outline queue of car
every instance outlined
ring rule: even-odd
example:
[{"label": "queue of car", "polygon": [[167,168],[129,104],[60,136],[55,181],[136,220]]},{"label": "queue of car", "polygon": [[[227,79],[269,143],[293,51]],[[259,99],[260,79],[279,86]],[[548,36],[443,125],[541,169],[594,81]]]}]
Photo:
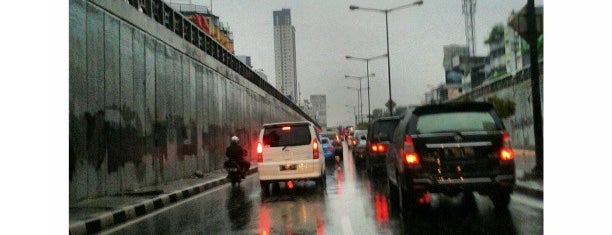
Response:
[{"label": "queue of car", "polygon": [[[475,192],[489,196],[496,208],[506,209],[515,183],[514,153],[511,147],[509,134],[491,104],[482,102],[463,102],[446,104],[428,105],[410,108],[402,115],[380,118],[372,121],[366,130],[353,130],[346,140],[356,166],[361,166],[371,173],[383,173],[389,185],[389,197],[393,206],[398,207],[404,214],[416,208],[426,208],[430,206],[430,193],[441,193],[451,197],[463,192]],[[331,132],[318,134],[313,123],[305,121],[265,124],[262,128],[257,148],[259,177],[262,192],[268,193],[270,183],[286,182],[290,188],[294,181],[314,180],[319,187],[325,189],[326,174],[325,169],[326,160],[335,160],[342,151],[341,134]]]}]

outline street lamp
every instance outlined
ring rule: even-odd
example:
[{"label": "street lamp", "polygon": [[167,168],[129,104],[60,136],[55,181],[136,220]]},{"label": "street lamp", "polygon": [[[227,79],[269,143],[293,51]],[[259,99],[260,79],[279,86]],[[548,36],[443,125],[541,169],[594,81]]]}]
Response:
[{"label": "street lamp", "polygon": [[367,88],[368,98],[368,123],[370,123],[371,114],[370,105],[370,96],[369,73],[369,61],[385,57],[388,57],[388,54],[382,54],[384,55],[374,56],[376,57],[364,58],[356,57],[347,55],[346,58],[347,59],[359,60],[367,62],[366,63],[367,84],[368,90]]},{"label": "street lamp", "polygon": [[[357,122],[357,113],[355,109],[355,106],[350,106],[353,108],[354,120],[354,126],[356,127],[358,123]],[[349,107],[349,105],[345,105],[345,107]]]},{"label": "street lamp", "polygon": [[376,12],[383,13],[385,14],[386,28],[386,40],[387,44],[388,70],[389,95],[389,102],[390,106],[389,107],[390,115],[393,115],[393,108],[391,104],[393,103],[392,99],[391,90],[390,64],[389,48],[388,25],[388,13],[397,10],[410,7],[413,6],[419,6],[423,4],[423,0],[420,0],[412,3],[388,9],[384,9],[366,8],[353,5],[352,5],[348,8],[351,10],[367,10]]},{"label": "street lamp", "polygon": [[[355,76],[345,75],[345,78],[358,79],[359,81],[359,91],[361,92],[362,87],[361,84],[361,79],[368,78],[371,76],[374,77],[375,75],[373,72],[372,74],[368,74],[365,76]],[[359,109],[361,120],[362,123],[363,121],[363,110],[361,98],[361,94],[360,93],[359,100]],[[369,86],[368,84],[368,88],[369,90]]]},{"label": "street lamp", "polygon": [[[350,90],[356,90],[358,95],[357,103],[356,107],[357,105],[357,110],[358,110],[355,115],[357,119],[357,112],[359,112],[359,116],[361,116],[361,109],[360,111],[359,107],[361,104],[361,88],[359,88],[347,86],[346,88]],[[357,124],[357,121],[356,122]]]}]

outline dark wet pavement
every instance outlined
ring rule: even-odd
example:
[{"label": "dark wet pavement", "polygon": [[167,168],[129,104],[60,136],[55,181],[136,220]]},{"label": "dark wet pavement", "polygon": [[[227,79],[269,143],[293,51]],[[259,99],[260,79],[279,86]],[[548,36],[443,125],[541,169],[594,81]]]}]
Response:
[{"label": "dark wet pavement", "polygon": [[368,173],[355,167],[348,151],[345,160],[338,162],[327,162],[327,190],[319,190],[313,182],[298,182],[291,190],[283,183],[274,186],[271,195],[262,196],[256,174],[249,177],[238,187],[232,188],[229,184],[178,203],[172,206],[106,231],[104,233],[123,234],[543,234],[543,204],[541,200],[514,193],[507,212],[497,212],[488,198],[477,194],[451,197],[432,195],[432,209],[426,212],[421,212],[403,220],[387,199],[387,185],[384,176],[369,177]]}]

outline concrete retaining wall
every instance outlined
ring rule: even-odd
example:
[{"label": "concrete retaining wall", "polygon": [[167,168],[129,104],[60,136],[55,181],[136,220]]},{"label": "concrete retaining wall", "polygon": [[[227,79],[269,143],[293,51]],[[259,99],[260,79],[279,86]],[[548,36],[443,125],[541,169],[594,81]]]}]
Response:
[{"label": "concrete retaining wall", "polygon": [[157,184],[191,176],[197,169],[205,172],[220,168],[225,159],[224,152],[231,135],[238,135],[253,158],[258,134],[262,124],[270,122],[306,120],[306,118],[223,64],[132,7],[124,1],[114,0],[69,0],[69,36],[70,40],[69,63],[69,170],[70,179],[69,190],[71,202],[100,196],[120,194],[140,187]]}]

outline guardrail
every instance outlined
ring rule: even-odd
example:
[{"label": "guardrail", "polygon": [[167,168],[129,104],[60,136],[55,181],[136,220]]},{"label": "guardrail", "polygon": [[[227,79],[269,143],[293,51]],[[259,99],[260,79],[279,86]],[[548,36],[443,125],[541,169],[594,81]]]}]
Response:
[{"label": "guardrail", "polygon": [[266,81],[260,77],[246,65],[237,59],[233,54],[228,51],[183,15],[172,8],[161,0],[127,0],[129,4],[144,14],[150,17],[176,34],[213,57],[268,93],[316,125],[320,128],[320,125],[286,97]]}]

